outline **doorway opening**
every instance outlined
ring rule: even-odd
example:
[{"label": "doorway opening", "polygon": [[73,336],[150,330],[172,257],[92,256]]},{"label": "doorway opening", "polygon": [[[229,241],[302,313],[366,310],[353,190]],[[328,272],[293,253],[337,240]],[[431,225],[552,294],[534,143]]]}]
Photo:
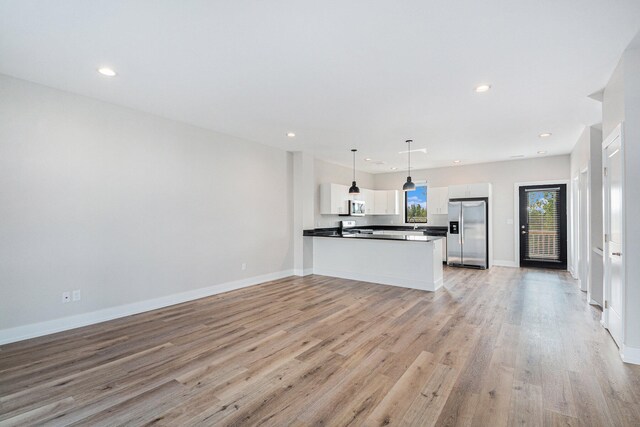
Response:
[{"label": "doorway opening", "polygon": [[519,186],[519,221],[520,243],[520,266],[527,267],[567,269],[567,207],[566,184]]}]

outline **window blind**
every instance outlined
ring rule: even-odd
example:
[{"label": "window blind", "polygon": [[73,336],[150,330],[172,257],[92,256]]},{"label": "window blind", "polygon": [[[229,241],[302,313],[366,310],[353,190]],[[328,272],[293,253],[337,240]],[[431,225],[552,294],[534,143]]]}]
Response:
[{"label": "window blind", "polygon": [[559,205],[560,195],[560,187],[553,187],[551,188],[539,188],[526,190],[527,198],[527,232],[524,236],[526,240],[526,258],[532,260],[560,261],[560,226],[561,222]]}]

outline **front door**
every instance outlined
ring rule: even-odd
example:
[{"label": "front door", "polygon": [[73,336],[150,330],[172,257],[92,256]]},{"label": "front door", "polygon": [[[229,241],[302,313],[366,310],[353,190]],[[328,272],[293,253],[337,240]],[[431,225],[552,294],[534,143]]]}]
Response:
[{"label": "front door", "polygon": [[567,265],[567,226],[566,203],[566,184],[559,184],[555,185],[523,186],[519,189],[520,220],[519,228],[520,234],[520,266],[525,267],[532,267],[566,269]]},{"label": "front door", "polygon": [[604,281],[605,299],[604,322],[619,347],[622,343],[623,327],[623,308],[624,298],[623,291],[624,287],[623,258],[623,220],[622,216],[623,208],[622,169],[623,162],[621,133],[618,127],[603,145],[603,164],[605,168],[604,179],[604,198],[605,268]]}]

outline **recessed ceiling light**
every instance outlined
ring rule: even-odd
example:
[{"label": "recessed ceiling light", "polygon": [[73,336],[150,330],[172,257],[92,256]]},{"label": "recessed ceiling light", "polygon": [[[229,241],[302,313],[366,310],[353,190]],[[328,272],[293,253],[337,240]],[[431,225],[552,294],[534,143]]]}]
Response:
[{"label": "recessed ceiling light", "polygon": [[363,160],[367,161],[371,161],[373,159],[369,158],[366,158]]},{"label": "recessed ceiling light", "polygon": [[543,133],[539,134],[539,137],[542,138],[546,138],[551,136],[553,134],[551,133],[545,132],[547,133]]},{"label": "recessed ceiling light", "polygon": [[287,137],[292,138],[296,136],[297,135],[293,132],[288,132],[286,135]]},{"label": "recessed ceiling light", "polygon": [[460,160],[455,160],[452,162],[457,164],[461,162]]},{"label": "recessed ceiling light", "polygon": [[391,167],[391,170],[396,170],[399,168],[395,167]]},{"label": "recessed ceiling light", "polygon": [[117,74],[113,69],[106,67],[102,67],[97,70],[100,74],[101,74],[105,76],[112,77],[116,76]]},{"label": "recessed ceiling light", "polygon": [[541,155],[545,154],[548,152],[546,151],[538,151],[537,153]]},{"label": "recessed ceiling light", "polygon": [[480,85],[475,88],[475,92],[480,93],[486,92],[490,90],[491,89],[491,85],[487,84],[484,84]]}]

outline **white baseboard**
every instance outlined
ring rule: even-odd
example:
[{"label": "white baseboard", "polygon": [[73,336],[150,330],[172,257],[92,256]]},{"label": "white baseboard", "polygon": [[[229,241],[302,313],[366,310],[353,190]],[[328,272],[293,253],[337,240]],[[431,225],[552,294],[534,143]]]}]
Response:
[{"label": "white baseboard", "polygon": [[601,307],[603,306],[597,301],[590,297],[589,293],[587,296],[588,303],[591,305]]},{"label": "white baseboard", "polygon": [[108,308],[100,310],[57,319],[0,330],[0,345],[77,328],[169,306],[229,291],[256,285],[267,282],[284,278],[293,275],[293,270],[281,271],[211,286],[143,301]]},{"label": "white baseboard", "polygon": [[314,274],[313,272],[313,268],[309,268],[307,269],[295,269],[294,271],[294,275],[299,276],[306,276]]},{"label": "white baseboard", "polygon": [[516,262],[515,261],[505,260],[493,260],[492,266],[509,267],[513,268],[517,268],[518,266]]},{"label": "white baseboard", "polygon": [[623,345],[620,351],[620,355],[623,361],[623,362],[633,364],[640,365],[640,348],[625,346],[627,345]]}]

